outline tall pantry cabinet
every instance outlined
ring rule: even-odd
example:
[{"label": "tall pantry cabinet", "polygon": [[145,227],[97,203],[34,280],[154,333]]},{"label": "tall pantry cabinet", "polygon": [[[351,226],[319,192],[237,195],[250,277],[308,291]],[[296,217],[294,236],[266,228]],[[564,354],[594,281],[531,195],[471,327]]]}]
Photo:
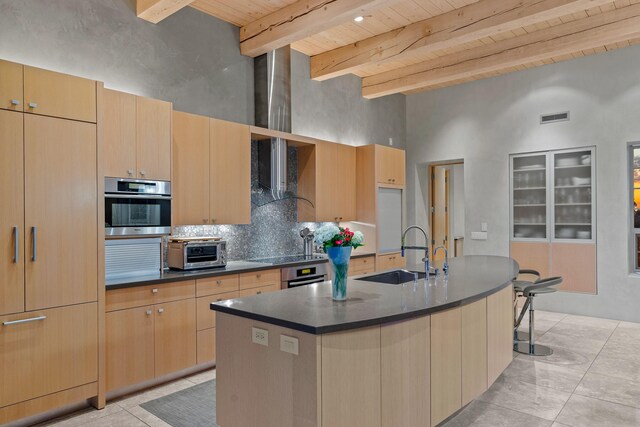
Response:
[{"label": "tall pantry cabinet", "polygon": [[573,149],[511,155],[511,256],[518,261],[522,268],[537,269],[544,276],[563,276],[563,282],[559,289],[565,291],[594,294],[597,290],[596,280],[596,202],[595,147],[584,147]]},{"label": "tall pantry cabinet", "polygon": [[97,82],[16,64],[0,61],[0,71],[11,70],[6,74],[0,74],[0,193],[4,196],[0,211],[0,353],[0,424],[97,395],[98,363],[98,289],[97,285],[98,219],[96,103]]}]

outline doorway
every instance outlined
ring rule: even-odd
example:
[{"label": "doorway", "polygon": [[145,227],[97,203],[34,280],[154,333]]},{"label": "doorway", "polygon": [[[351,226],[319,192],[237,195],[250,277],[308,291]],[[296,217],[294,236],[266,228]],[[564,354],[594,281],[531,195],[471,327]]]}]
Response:
[{"label": "doorway", "polygon": [[[429,166],[430,188],[429,196],[430,232],[432,247],[444,246],[447,250],[450,257],[462,256],[464,252],[465,217],[464,194],[464,165],[462,161]],[[433,260],[444,259],[444,252],[440,250]]]}]

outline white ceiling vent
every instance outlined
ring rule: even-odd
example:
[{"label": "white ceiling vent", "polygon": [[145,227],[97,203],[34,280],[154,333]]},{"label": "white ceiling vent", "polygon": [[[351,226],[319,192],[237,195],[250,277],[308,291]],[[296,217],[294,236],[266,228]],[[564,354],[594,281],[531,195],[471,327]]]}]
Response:
[{"label": "white ceiling vent", "polygon": [[565,121],[569,121],[570,119],[570,115],[569,110],[565,112],[556,113],[541,115],[540,118],[540,124],[546,124]]}]

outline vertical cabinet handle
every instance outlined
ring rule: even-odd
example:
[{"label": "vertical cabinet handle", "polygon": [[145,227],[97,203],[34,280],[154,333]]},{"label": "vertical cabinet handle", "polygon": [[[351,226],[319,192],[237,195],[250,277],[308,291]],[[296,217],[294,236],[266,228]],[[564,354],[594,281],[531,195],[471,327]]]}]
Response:
[{"label": "vertical cabinet handle", "polygon": [[19,259],[19,231],[18,226],[14,226],[14,263],[18,263]]},{"label": "vertical cabinet handle", "polygon": [[33,102],[31,102],[28,104],[29,108],[33,108],[31,109],[37,108],[38,104]]},{"label": "vertical cabinet handle", "polygon": [[147,317],[148,316],[152,314],[152,310],[147,310],[146,313]]},{"label": "vertical cabinet handle", "polygon": [[36,226],[32,226],[32,243],[33,247],[32,260],[34,263],[37,259],[37,228]]},{"label": "vertical cabinet handle", "polygon": [[20,105],[20,101],[16,99],[11,99],[11,101],[10,101],[12,105],[16,105],[14,106]]}]

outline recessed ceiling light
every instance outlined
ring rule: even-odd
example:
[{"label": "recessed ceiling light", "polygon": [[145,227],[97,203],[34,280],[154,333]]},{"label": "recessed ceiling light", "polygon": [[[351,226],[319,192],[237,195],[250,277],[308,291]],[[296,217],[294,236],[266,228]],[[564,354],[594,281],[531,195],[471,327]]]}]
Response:
[{"label": "recessed ceiling light", "polygon": [[363,16],[358,16],[354,18],[354,21],[357,22],[361,22],[365,19],[364,18]]}]

